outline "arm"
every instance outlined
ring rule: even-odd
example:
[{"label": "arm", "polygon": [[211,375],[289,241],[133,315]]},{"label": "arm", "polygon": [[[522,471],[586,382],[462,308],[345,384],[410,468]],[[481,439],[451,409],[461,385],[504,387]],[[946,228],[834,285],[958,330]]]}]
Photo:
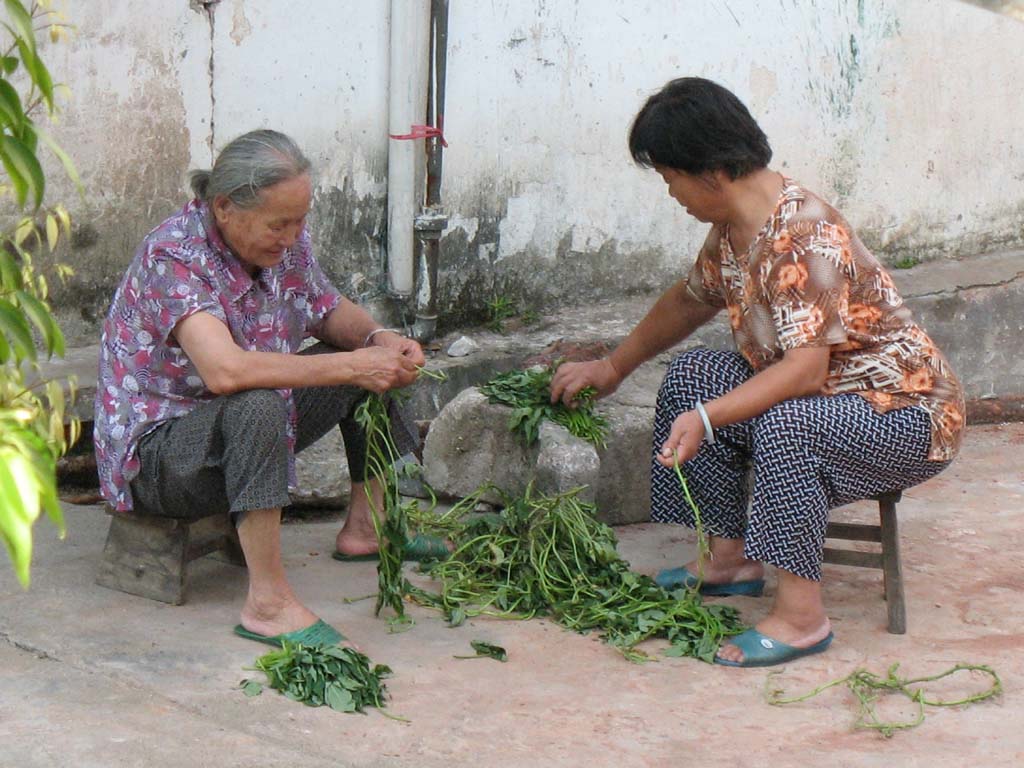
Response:
[{"label": "arm", "polygon": [[[360,350],[370,333],[381,327],[368,312],[348,299],[343,297],[338,305],[325,319],[317,338],[340,349],[347,350]],[[379,331],[372,336],[371,345],[393,350],[409,360],[416,366],[423,366],[426,360],[420,346],[416,341],[391,331]]]},{"label": "arm", "polygon": [[[378,393],[411,384],[419,373],[413,360],[397,351],[383,346],[319,355],[297,355],[242,350],[234,341],[226,325],[208,312],[197,312],[180,321],[172,334],[193,363],[208,389],[216,394],[227,394],[250,389],[345,385],[353,385]],[[361,338],[356,346],[363,344]]]},{"label": "arm", "polygon": [[568,406],[585,386],[593,386],[601,397],[611,394],[641,364],[686,338],[718,312],[718,308],[700,302],[689,293],[688,278],[679,281],[667,290],[629,335],[606,359],[583,363],[566,363],[559,367],[551,384],[552,403],[560,399]]},{"label": "arm", "polygon": [[[791,398],[819,394],[829,372],[830,346],[811,346],[788,350],[781,361],[768,367],[728,393],[704,405],[713,428],[741,422],[759,415],[778,403]],[[699,412],[692,410],[683,413],[674,421],[670,435],[663,445],[658,461],[664,466],[671,467],[677,459],[681,464],[695,456],[706,433]]]}]

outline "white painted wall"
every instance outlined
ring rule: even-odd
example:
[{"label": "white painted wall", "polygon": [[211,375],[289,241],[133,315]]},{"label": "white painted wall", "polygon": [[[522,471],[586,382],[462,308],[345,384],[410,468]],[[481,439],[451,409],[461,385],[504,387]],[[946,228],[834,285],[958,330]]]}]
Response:
[{"label": "white painted wall", "polygon": [[[950,257],[1024,242],[1024,98],[1024,24],[954,0],[600,0],[451,0],[444,198],[453,220],[444,246],[445,301],[467,303],[502,283],[543,299],[566,300],[661,284],[692,256],[705,231],[668,199],[657,176],[633,167],[624,144],[629,122],[646,97],[672,77],[696,73],[733,88],[760,121],[775,149],[776,166],[837,202],[866,239],[896,256]],[[296,136],[319,168],[316,231],[327,267],[353,290],[370,292],[378,285],[386,179],[388,0],[220,0],[210,21],[193,0],[93,0],[66,4],[80,34],[71,45],[49,49],[50,66],[74,91],[57,134],[78,162],[90,200],[70,207],[97,235],[69,255],[86,275],[66,302],[73,313],[83,301],[99,308],[141,234],[186,197],[182,179],[187,166],[210,165],[210,147],[253,127],[272,126]]]}]

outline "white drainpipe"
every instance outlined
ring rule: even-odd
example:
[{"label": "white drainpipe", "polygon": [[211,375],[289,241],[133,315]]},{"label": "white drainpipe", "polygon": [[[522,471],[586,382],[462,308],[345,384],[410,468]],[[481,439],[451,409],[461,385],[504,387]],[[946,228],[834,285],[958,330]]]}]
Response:
[{"label": "white drainpipe", "polygon": [[[430,14],[430,0],[391,0],[390,13],[389,131],[390,135],[409,135],[413,124],[424,124],[428,82],[428,57]],[[403,298],[410,297],[414,290],[414,221],[422,203],[425,155],[423,139],[405,140],[391,138],[389,142],[388,165],[388,282],[391,294]]]}]

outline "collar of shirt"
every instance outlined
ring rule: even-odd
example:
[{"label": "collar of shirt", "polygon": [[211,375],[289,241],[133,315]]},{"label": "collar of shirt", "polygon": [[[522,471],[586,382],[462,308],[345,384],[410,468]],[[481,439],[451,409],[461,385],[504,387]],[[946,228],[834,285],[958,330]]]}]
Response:
[{"label": "collar of shirt", "polygon": [[206,202],[197,201],[198,210],[208,245],[217,262],[217,268],[223,278],[223,292],[233,304],[252,290],[258,282],[262,282],[264,290],[272,294],[276,289],[277,277],[275,269],[261,269],[255,278],[251,276],[223,238],[216,224],[211,210]]}]

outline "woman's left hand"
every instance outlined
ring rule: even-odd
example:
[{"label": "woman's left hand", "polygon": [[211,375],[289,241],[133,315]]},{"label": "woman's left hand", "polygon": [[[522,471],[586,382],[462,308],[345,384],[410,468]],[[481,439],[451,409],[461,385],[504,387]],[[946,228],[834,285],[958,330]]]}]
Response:
[{"label": "woman's left hand", "polygon": [[395,350],[407,358],[417,366],[421,367],[425,365],[425,356],[419,343],[412,339],[390,331],[385,331],[374,335],[374,344]]},{"label": "woman's left hand", "polygon": [[691,410],[683,413],[674,420],[669,437],[664,443],[657,456],[659,463],[668,468],[672,468],[677,461],[681,464],[695,456],[705,435],[704,423],[697,411]]}]

